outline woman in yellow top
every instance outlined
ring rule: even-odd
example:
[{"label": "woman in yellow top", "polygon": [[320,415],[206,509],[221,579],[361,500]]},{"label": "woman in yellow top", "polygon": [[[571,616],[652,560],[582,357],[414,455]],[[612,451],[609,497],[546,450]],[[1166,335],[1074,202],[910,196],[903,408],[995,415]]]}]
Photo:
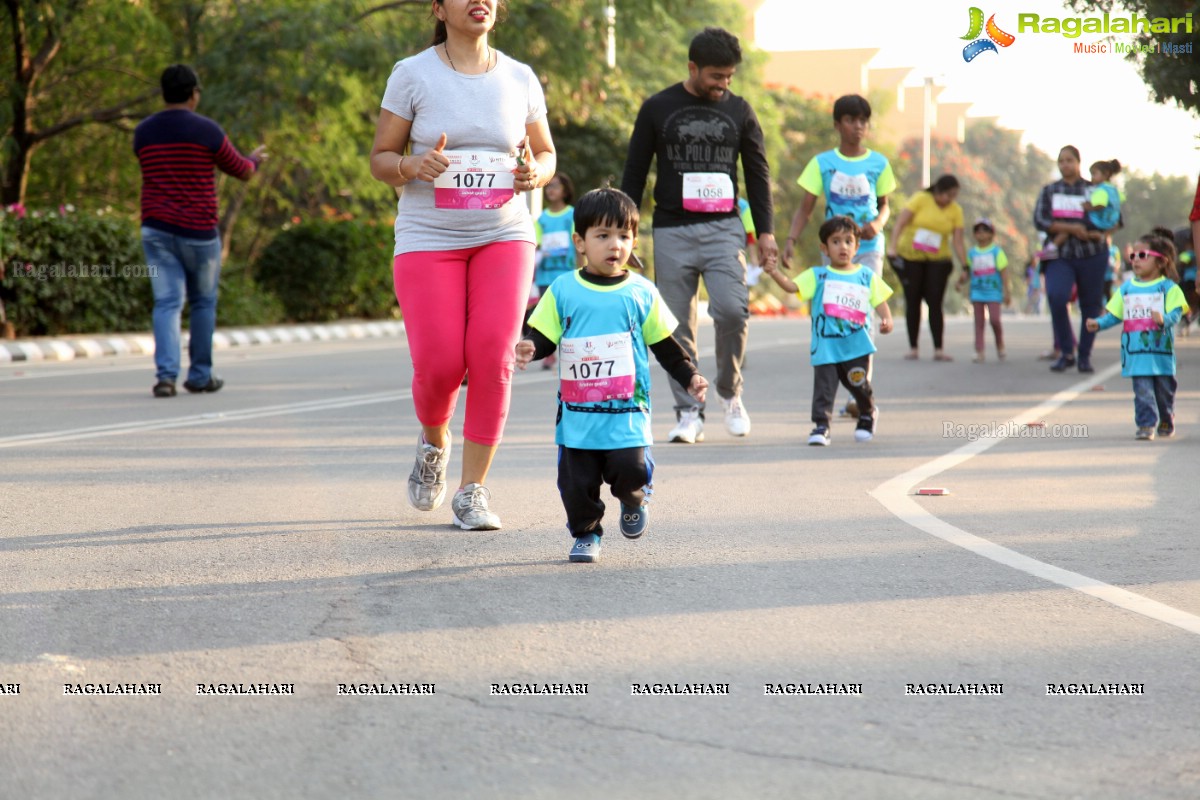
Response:
[{"label": "woman in yellow top", "polygon": [[888,255],[894,266],[897,258],[902,259],[899,272],[905,295],[907,331],[911,350],[906,359],[918,359],[918,341],[922,299],[928,306],[929,323],[934,345],[934,361],[953,361],[943,348],[944,321],[942,303],[953,267],[950,253],[956,254],[961,264],[966,264],[963,209],[956,201],[960,184],[953,175],[942,175],[928,188],[915,194],[900,213],[889,241]]}]

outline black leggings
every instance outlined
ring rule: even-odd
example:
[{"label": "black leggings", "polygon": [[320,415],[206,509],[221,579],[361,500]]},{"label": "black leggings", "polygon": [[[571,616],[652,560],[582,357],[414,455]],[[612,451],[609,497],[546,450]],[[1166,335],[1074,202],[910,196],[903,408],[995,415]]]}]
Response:
[{"label": "black leggings", "polygon": [[922,300],[928,305],[929,324],[935,349],[942,350],[944,325],[943,300],[953,265],[950,260],[923,261],[910,261],[904,258],[902,282],[905,296],[907,329],[910,347],[916,349],[918,345]]}]

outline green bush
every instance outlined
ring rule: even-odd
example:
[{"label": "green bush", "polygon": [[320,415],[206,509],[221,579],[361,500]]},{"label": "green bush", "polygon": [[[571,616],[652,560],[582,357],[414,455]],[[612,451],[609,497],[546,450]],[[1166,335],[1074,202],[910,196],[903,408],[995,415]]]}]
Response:
[{"label": "green bush", "polygon": [[217,327],[239,327],[278,324],[287,318],[282,302],[271,292],[263,288],[253,279],[245,268],[223,264],[220,280],[220,291],[217,309]]},{"label": "green bush", "polygon": [[0,283],[0,298],[17,336],[31,336],[97,332],[140,331],[149,330],[152,295],[137,227],[132,221],[100,213],[30,212],[16,206],[0,214],[0,263],[5,264],[5,278]]},{"label": "green bush", "polygon": [[289,321],[320,322],[344,318],[380,319],[396,317],[399,313],[391,281],[392,228],[385,226],[371,225],[355,220],[321,220],[298,224],[279,233],[265,249],[255,266],[255,276],[259,285],[279,298]]}]

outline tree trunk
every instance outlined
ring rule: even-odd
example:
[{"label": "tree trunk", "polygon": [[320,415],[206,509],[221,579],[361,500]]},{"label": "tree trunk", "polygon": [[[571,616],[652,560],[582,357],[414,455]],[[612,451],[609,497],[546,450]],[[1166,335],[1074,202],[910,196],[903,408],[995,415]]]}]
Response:
[{"label": "tree trunk", "polygon": [[14,136],[15,151],[12,156],[4,165],[3,183],[0,187],[0,205],[6,206],[19,203],[23,204],[28,181],[29,170],[34,147],[30,146],[19,138]]}]

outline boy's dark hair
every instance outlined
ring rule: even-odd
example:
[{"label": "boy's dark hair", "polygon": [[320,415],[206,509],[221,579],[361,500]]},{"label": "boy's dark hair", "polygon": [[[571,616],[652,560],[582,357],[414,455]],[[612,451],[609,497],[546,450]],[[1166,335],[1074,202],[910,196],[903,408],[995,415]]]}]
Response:
[{"label": "boy's dark hair", "polygon": [[869,120],[871,116],[871,106],[865,98],[856,94],[840,96],[835,102],[833,108],[833,118],[835,122],[840,122],[844,116],[859,117]]},{"label": "boy's dark hair", "polygon": [[170,104],[185,103],[191,98],[195,89],[200,86],[199,78],[196,73],[190,66],[182,64],[175,64],[166,68],[160,78],[161,89],[164,102]]},{"label": "boy's dark hair", "polygon": [[819,229],[818,233],[819,239],[822,244],[826,244],[832,235],[839,232],[848,231],[852,233],[857,241],[860,239],[860,229],[856,222],[851,218],[847,216],[835,216],[826,220]]},{"label": "boy's dark hair", "polygon": [[567,205],[571,205],[574,201],[575,190],[573,182],[569,176],[563,172],[555,172],[553,179],[557,179],[561,183],[563,190],[563,200]]},{"label": "boy's dark hair", "polygon": [[707,27],[695,36],[690,43],[688,57],[698,68],[711,67],[736,67],[742,62],[742,53],[738,38],[724,29],[717,27]]},{"label": "boy's dark hair", "polygon": [[583,195],[575,206],[574,217],[575,232],[581,237],[585,237],[588,230],[592,227],[606,224],[623,230],[628,228],[636,237],[640,216],[636,203],[624,192],[613,188],[593,189]]},{"label": "boy's dark hair", "polygon": [[1154,228],[1152,232],[1140,237],[1138,241],[1145,244],[1151,249],[1162,254],[1165,264],[1163,270],[1164,275],[1175,283],[1179,283],[1179,276],[1175,266],[1176,258],[1176,248],[1170,231],[1163,228]]},{"label": "boy's dark hair", "polygon": [[1177,246],[1177,250],[1182,251],[1192,249],[1194,245],[1192,229],[1189,227],[1183,227],[1173,231],[1173,240]]}]

